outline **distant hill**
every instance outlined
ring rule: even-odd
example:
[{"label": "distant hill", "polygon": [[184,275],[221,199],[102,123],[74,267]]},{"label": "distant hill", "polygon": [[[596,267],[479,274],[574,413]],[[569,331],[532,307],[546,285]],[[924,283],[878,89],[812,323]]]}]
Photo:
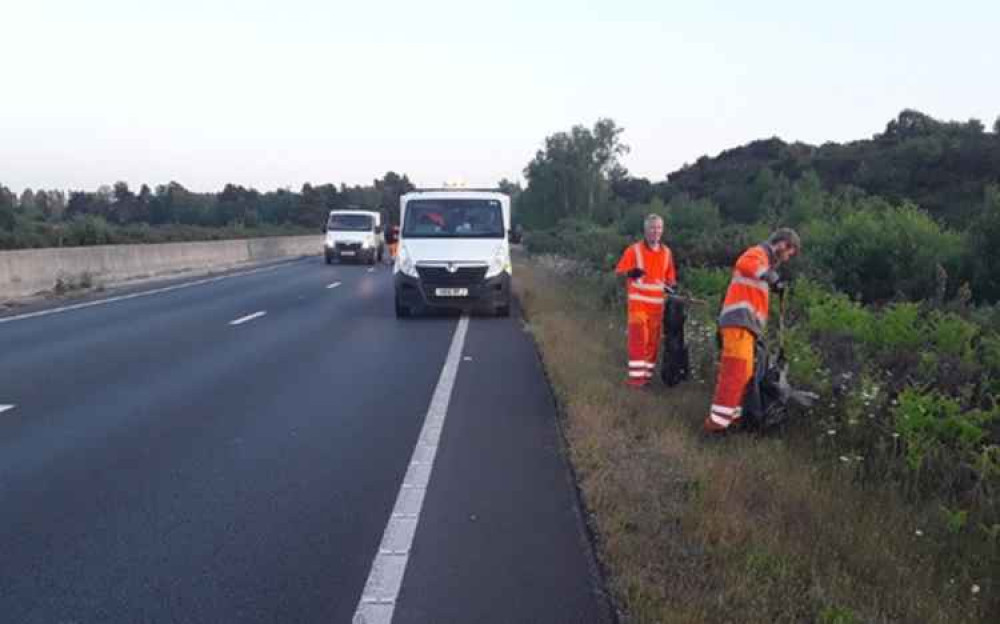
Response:
[{"label": "distant hill", "polygon": [[987,185],[1000,183],[1000,117],[990,133],[980,121],[942,122],[915,110],[905,110],[887,124],[885,131],[870,138],[843,144],[827,143],[821,146],[785,142],[777,138],[756,141],[723,152],[714,158],[706,157],[667,176],[667,181],[656,185],[656,193],[667,200],[678,193],[686,193],[696,198],[709,198],[716,202],[727,219],[744,222],[756,221],[760,195],[768,186],[791,183],[810,171],[816,172],[825,190],[832,191],[852,186],[895,202],[911,199],[941,222],[963,229],[982,204],[984,189]]}]

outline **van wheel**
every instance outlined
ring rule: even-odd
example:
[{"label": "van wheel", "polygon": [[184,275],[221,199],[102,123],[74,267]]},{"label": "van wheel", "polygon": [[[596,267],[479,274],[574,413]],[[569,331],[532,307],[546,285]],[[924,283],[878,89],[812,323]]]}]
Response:
[{"label": "van wheel", "polygon": [[510,317],[510,306],[511,305],[508,304],[497,307],[495,313],[497,317]]}]

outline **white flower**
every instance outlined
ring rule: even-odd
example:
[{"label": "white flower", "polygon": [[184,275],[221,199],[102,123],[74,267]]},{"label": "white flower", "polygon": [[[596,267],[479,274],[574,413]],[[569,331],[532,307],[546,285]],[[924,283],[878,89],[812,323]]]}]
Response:
[{"label": "white flower", "polygon": [[980,586],[977,584],[975,584],[971,586],[971,592],[974,594],[978,594],[980,591]]},{"label": "white flower", "polygon": [[827,432],[827,434],[831,436],[836,435],[836,433],[837,433],[835,429],[829,429]]},{"label": "white flower", "polygon": [[915,531],[915,535],[919,537],[919,536],[923,536],[923,531],[920,529],[916,529]]},{"label": "white flower", "polygon": [[843,456],[840,456],[840,460],[845,463],[851,462],[849,457],[841,455]]}]

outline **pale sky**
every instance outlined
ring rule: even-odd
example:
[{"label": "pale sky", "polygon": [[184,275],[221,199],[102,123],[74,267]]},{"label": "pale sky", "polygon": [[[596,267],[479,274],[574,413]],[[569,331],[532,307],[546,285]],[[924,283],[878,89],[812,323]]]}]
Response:
[{"label": "pale sky", "polygon": [[405,173],[421,187],[460,177],[473,185],[492,186],[501,178],[521,179],[524,167],[549,134],[608,116],[625,128],[624,140],[633,149],[623,162],[633,174],[659,180],[685,163],[752,140],[772,136],[815,143],[868,138],[907,106],[945,120],[980,119],[989,129],[1000,112],[1000,2],[842,1],[814,7],[802,2],[533,1],[413,0],[406,2],[303,0],[146,0],[0,0],[0,182],[18,192],[24,188],[92,189],[123,179],[133,186],[177,181],[196,191],[216,191],[229,181],[265,190],[325,182],[365,184],[389,170]]}]

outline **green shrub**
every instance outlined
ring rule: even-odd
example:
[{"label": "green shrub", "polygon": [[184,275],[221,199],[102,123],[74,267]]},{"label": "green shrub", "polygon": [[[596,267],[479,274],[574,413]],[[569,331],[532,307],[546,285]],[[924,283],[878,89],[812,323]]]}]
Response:
[{"label": "green shrub", "polygon": [[907,463],[912,470],[918,470],[927,458],[949,450],[964,454],[975,455],[987,435],[986,426],[996,418],[996,410],[986,411],[976,409],[964,410],[958,400],[933,391],[923,392],[914,388],[907,388],[898,396],[898,405],[892,409],[896,430],[905,442]]},{"label": "green shrub", "polygon": [[816,333],[825,332],[841,334],[853,337],[863,336],[871,328],[873,316],[871,312],[842,294],[827,293],[823,295],[813,294],[813,299],[805,311],[806,315],[805,326],[810,332]]},{"label": "green shrub", "polygon": [[891,353],[903,351],[911,351],[921,345],[926,339],[925,327],[920,318],[920,309],[918,305],[913,303],[901,303],[888,306],[868,321],[861,330],[860,336],[867,346],[877,353]]},{"label": "green shrub", "polygon": [[974,348],[974,341],[979,332],[978,326],[952,313],[936,312],[931,314],[929,331],[931,343],[939,351],[969,361],[973,360]]}]

